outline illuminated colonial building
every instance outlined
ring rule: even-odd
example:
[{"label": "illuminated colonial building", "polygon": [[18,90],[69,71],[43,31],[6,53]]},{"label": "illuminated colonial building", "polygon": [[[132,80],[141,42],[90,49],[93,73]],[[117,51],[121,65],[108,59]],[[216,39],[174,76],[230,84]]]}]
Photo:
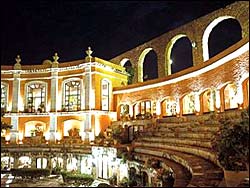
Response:
[{"label": "illuminated colonial building", "polygon": [[[144,118],[148,115],[152,116],[151,123],[155,123],[159,119],[179,117],[186,118],[193,116],[202,116],[212,112],[221,113],[232,110],[246,109],[249,105],[249,2],[237,2],[175,29],[118,56],[108,61],[93,56],[90,48],[86,51],[87,55],[85,59],[68,62],[60,62],[57,53],[53,57],[53,61],[46,60],[40,65],[27,66],[21,64],[21,57],[17,56],[15,66],[1,66],[1,107],[5,112],[4,121],[14,126],[10,131],[1,133],[7,142],[13,145],[32,141],[33,132],[41,131],[45,140],[40,140],[41,144],[46,144],[58,143],[52,149],[56,150],[60,143],[73,143],[78,144],[92,142],[100,132],[104,132],[111,124],[129,125],[146,123],[138,117]],[[212,52],[212,48],[217,47],[210,42],[216,35],[215,31],[221,24],[225,24],[230,28],[235,23],[240,33],[238,39],[221,51]],[[105,149],[101,150],[90,145],[85,145],[83,150],[90,155],[92,147],[93,156],[101,155],[102,162],[96,162],[98,176],[106,179],[111,176],[114,165],[109,161],[107,152],[112,152],[116,158],[116,151]],[[176,43],[181,42],[184,38],[189,48],[185,53],[189,53],[191,60],[191,65],[187,65],[183,70],[177,70],[175,66],[179,62],[172,59]],[[74,166],[84,172],[88,171],[91,164],[82,165],[89,156],[85,158],[75,158]],[[156,66],[158,78],[151,76],[146,67]],[[149,53],[153,53],[156,58],[149,64],[145,64],[147,57]],[[69,154],[65,157],[61,156],[61,161],[66,167]],[[71,155],[79,155],[73,153],[78,151],[80,147],[70,150]],[[19,155],[14,155],[13,161],[18,160]],[[207,159],[217,163],[210,155]],[[75,134],[75,138],[69,139],[71,134]],[[44,154],[48,160],[50,154]],[[72,131],[80,132],[78,134],[72,133]],[[130,71],[132,66],[134,73]],[[7,151],[1,154],[6,155]],[[137,120],[142,122],[136,123]],[[41,166],[41,162],[37,163]]]}]

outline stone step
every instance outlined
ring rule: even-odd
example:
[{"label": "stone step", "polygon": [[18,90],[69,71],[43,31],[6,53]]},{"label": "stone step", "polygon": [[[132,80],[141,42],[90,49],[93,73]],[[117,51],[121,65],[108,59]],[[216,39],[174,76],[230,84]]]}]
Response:
[{"label": "stone step", "polygon": [[217,158],[215,154],[215,153],[212,152],[211,149],[202,147],[185,145],[178,145],[162,143],[148,142],[140,142],[136,141],[133,143],[135,147],[148,147],[156,149],[158,148],[161,149],[165,149],[170,150],[177,151],[194,155],[208,160],[216,164],[218,164]]},{"label": "stone step", "polygon": [[154,132],[153,131],[152,136],[158,137],[173,138],[179,139],[177,138],[188,138],[205,139],[211,139],[214,135],[213,133],[209,132],[201,132],[199,133],[195,132],[189,133],[191,132]]},{"label": "stone step", "polygon": [[[189,183],[188,187],[199,187],[203,186],[210,187],[217,187],[221,183],[223,176],[223,170],[221,169],[216,165],[209,161],[197,156],[190,154],[184,153],[180,151],[174,151],[170,149],[157,148],[144,146],[137,146],[134,151],[136,155],[136,153],[141,154],[146,154],[156,156],[161,156],[168,159],[178,163],[182,165],[189,170],[192,174],[192,178],[190,182]],[[213,171],[214,171],[216,175],[211,175],[212,170]]]},{"label": "stone step", "polygon": [[212,146],[212,142],[210,140],[202,139],[204,140],[196,139],[189,139],[181,138],[177,139],[175,138],[171,138],[153,137],[142,137],[144,138],[137,139],[137,141],[148,142],[153,142],[165,144],[169,144],[184,145],[198,146],[200,147],[211,148]]},{"label": "stone step", "polygon": [[211,132],[215,132],[219,131],[220,127],[218,126],[195,126],[179,127],[174,127],[176,128],[164,126],[159,126],[161,127],[156,127],[158,128],[154,131],[163,132],[172,132],[176,131],[181,132],[198,132],[202,131]]}]

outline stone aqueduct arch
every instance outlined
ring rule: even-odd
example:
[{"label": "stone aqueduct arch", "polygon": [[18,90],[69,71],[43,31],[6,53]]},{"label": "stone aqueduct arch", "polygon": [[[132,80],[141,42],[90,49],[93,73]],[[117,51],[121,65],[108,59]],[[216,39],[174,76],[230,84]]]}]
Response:
[{"label": "stone aqueduct arch", "polygon": [[209,36],[214,27],[224,20],[232,18],[232,19],[236,19],[235,17],[229,16],[221,16],[223,17],[219,17],[212,21],[206,28],[203,35],[202,40],[203,57],[203,61],[207,61],[209,58],[209,53],[208,42]]},{"label": "stone aqueduct arch", "polygon": [[156,52],[158,60],[158,72],[159,78],[164,77],[169,74],[169,55],[172,51],[167,50],[172,47],[174,42],[185,35],[191,41],[193,48],[193,64],[194,66],[202,63],[208,59],[208,44],[207,44],[209,35],[213,28],[222,21],[226,19],[232,18],[237,20],[241,26],[242,32],[242,39],[249,37],[249,20],[248,22],[249,14],[249,2],[245,1],[240,2],[236,2],[221,9],[219,9],[213,12],[188,23],[179,27],[160,36],[149,41],[114,58],[110,60],[112,62],[116,64],[120,63],[122,59],[127,58],[131,61],[132,64],[135,69],[135,74],[134,83],[142,81],[142,63],[144,59],[146,54],[150,51],[151,47]]}]

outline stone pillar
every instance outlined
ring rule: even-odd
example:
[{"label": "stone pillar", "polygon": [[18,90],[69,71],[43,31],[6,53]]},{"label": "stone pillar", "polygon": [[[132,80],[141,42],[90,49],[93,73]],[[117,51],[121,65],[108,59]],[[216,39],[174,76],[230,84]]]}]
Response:
[{"label": "stone pillar", "polygon": [[79,154],[79,156],[76,156],[77,162],[77,171],[78,169],[81,173],[81,162],[82,158]]},{"label": "stone pillar", "polygon": [[216,95],[215,100],[215,106],[218,112],[219,111],[220,112],[221,107],[220,94],[220,90],[216,90],[215,93],[215,97]]},{"label": "stone pillar", "polygon": [[31,168],[37,168],[37,158],[35,157],[31,157]]},{"label": "stone pillar", "polygon": [[56,135],[57,123],[57,116],[54,114],[50,116],[50,141],[51,143],[55,143],[56,141],[56,137],[55,133]]},{"label": "stone pillar", "polygon": [[64,154],[63,157],[63,170],[67,170],[67,154]]},{"label": "stone pillar", "polygon": [[93,91],[92,84],[91,67],[91,63],[89,63],[89,64],[85,69],[86,74],[86,78],[84,79],[85,93],[85,109],[88,110],[95,109],[95,93]]},{"label": "stone pillar", "polygon": [[57,97],[58,99],[58,75],[57,68],[56,71],[55,69],[53,73],[52,71],[51,87],[51,107],[50,111],[52,112],[56,112],[58,110],[57,105],[58,101]]},{"label": "stone pillar", "polygon": [[16,155],[14,155],[14,164],[13,168],[18,168],[18,161],[19,157]]},{"label": "stone pillar", "polygon": [[13,125],[12,129],[10,129],[10,143],[12,144],[16,144],[18,140],[18,125],[19,121],[17,120],[19,120],[17,116],[12,116],[11,119],[11,125]]},{"label": "stone pillar", "polygon": [[14,77],[13,83],[13,87],[12,102],[12,109],[11,111],[15,113],[17,113],[19,111],[18,106],[19,101],[20,89],[20,74],[18,73],[14,73],[13,77]]}]

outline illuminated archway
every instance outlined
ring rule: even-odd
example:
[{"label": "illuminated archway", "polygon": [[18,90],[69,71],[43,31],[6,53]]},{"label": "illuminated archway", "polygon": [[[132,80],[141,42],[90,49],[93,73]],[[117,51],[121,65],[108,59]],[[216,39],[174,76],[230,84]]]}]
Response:
[{"label": "illuminated archway", "polygon": [[176,106],[177,106],[175,98],[171,96],[167,96],[169,97],[166,97],[162,100],[161,105],[162,116],[164,117],[165,116],[172,116],[176,115]]},{"label": "illuminated archway", "polygon": [[[38,135],[42,136],[46,134],[45,133],[47,130],[46,123],[45,123],[41,121],[29,121],[25,123],[25,127],[24,134],[25,137],[38,136],[36,135],[40,136]],[[40,135],[41,134],[43,135]]]},{"label": "illuminated archway", "polygon": [[207,27],[204,32],[202,39],[203,56],[203,61],[207,61],[209,58],[209,45],[208,47],[209,36],[210,34],[214,28],[216,26],[221,22],[227,19],[235,19],[234,17],[230,16],[222,16],[220,17],[219,17],[212,21]]},{"label": "illuminated archway", "polygon": [[144,60],[147,54],[152,50],[153,50],[152,48],[148,48],[144,50],[139,57],[138,66],[137,72],[138,82],[143,82],[144,79],[142,78],[144,77],[143,72],[143,68]]},{"label": "illuminated archway", "polygon": [[238,108],[237,91],[237,87],[235,83],[231,83],[227,85],[224,89],[224,104],[225,110]]},{"label": "illuminated archway", "polygon": [[191,114],[195,113],[195,96],[193,92],[190,93],[185,95],[182,99],[182,105],[183,103],[182,110],[183,110],[182,114]]},{"label": "illuminated archway", "polygon": [[67,120],[63,122],[65,123],[64,124],[63,128],[64,126],[63,135],[66,136],[70,136],[71,132],[75,130],[78,131],[79,131],[79,133],[83,131],[84,129],[84,125],[82,121],[78,120]]},{"label": "illuminated archway", "polygon": [[202,101],[203,113],[214,111],[215,99],[215,92],[211,89],[205,89],[207,90],[203,91],[202,95],[201,93]]},{"label": "illuminated archway", "polygon": [[166,77],[167,75],[171,75],[171,52],[174,45],[176,41],[183,37],[187,37],[186,36],[185,34],[179,34],[177,35],[171,39],[169,43],[167,44],[165,54],[165,73]]}]

